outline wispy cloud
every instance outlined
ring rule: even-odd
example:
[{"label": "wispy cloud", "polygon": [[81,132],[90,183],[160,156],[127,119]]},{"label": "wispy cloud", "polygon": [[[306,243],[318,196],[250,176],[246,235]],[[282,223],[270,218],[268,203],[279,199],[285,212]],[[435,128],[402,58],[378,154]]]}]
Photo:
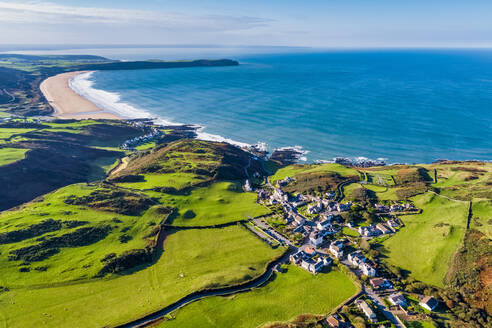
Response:
[{"label": "wispy cloud", "polygon": [[0,21],[12,23],[70,24],[123,24],[155,26],[167,29],[205,29],[213,31],[227,30],[225,31],[251,29],[266,26],[270,24],[272,20],[259,17],[243,16],[211,15],[194,15],[172,12],[161,12],[106,8],[66,6],[48,2],[36,2],[20,3],[0,1]]}]

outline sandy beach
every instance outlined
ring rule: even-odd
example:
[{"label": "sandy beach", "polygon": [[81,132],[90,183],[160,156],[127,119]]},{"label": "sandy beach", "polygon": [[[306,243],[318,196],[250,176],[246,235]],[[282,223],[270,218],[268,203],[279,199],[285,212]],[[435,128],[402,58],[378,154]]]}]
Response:
[{"label": "sandy beach", "polygon": [[53,108],[54,110],[53,116],[62,119],[122,119],[122,117],[110,112],[98,108],[95,104],[81,96],[71,89],[69,84],[70,79],[81,73],[85,73],[85,71],[72,72],[64,73],[54,76],[48,78],[41,83],[40,88],[45,97]]}]

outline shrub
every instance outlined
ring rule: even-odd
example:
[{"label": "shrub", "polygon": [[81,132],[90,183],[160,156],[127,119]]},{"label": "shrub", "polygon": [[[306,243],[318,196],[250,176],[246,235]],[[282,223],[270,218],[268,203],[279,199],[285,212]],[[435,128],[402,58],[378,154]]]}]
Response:
[{"label": "shrub", "polygon": [[125,234],[119,236],[119,241],[122,243],[126,243],[132,239],[133,238],[129,235]]},{"label": "shrub", "polygon": [[118,273],[143,264],[148,263],[152,261],[152,248],[147,248],[145,249],[135,249],[126,251],[119,256],[110,258],[105,261],[106,263],[103,267],[98,274],[98,276],[103,276],[109,273]]},{"label": "shrub", "polygon": [[32,225],[27,228],[18,230],[11,231],[4,233],[0,233],[0,244],[13,243],[39,236],[49,232],[60,230],[62,227],[62,223],[58,220],[48,219],[40,223]]},{"label": "shrub", "polygon": [[50,257],[59,252],[62,247],[73,247],[86,246],[102,240],[108,235],[111,228],[110,226],[103,226],[101,227],[90,227],[80,228],[73,232],[65,234],[61,236],[48,238],[36,245],[33,245],[17,249],[10,251],[9,256],[9,261],[14,261],[21,260],[29,262],[40,261]]}]

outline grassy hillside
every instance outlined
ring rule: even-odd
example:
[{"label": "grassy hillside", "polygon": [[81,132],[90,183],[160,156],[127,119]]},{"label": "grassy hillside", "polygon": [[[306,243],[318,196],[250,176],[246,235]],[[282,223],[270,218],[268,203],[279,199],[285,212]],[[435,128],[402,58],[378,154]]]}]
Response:
[{"label": "grassy hillside", "polygon": [[415,205],[423,210],[422,214],[400,216],[405,225],[398,233],[384,242],[384,246],[387,251],[387,262],[409,271],[413,277],[428,284],[443,287],[443,281],[448,270],[451,258],[463,241],[468,213],[468,203],[450,200],[432,193],[417,196],[412,199]]},{"label": "grassy hillside", "polygon": [[357,288],[349,278],[340,272],[336,271],[313,275],[300,268],[289,265],[286,273],[279,273],[275,275],[274,279],[261,288],[257,288],[252,291],[227,297],[211,297],[191,304],[176,312],[174,319],[162,322],[158,327],[252,327],[258,327],[269,322],[291,320],[302,314],[326,314],[346,299],[356,293]]},{"label": "grassy hillside", "polygon": [[9,148],[0,148],[0,166],[6,165],[15,162],[24,158],[26,152],[30,149]]},{"label": "grassy hillside", "polygon": [[357,181],[361,178],[357,170],[338,164],[326,164],[318,165],[314,164],[310,165],[301,165],[295,164],[280,169],[270,178],[270,182],[274,184],[279,180],[283,179],[288,176],[296,179],[284,188],[285,191],[292,192],[309,193],[320,192],[330,190],[334,190],[340,183],[351,180]]},{"label": "grassy hillside", "polygon": [[[124,187],[147,189],[170,187],[178,190],[193,186],[199,183],[209,182],[217,180],[229,180],[244,179],[248,177],[245,170],[247,167],[249,175],[255,172],[263,173],[260,163],[252,158],[249,154],[236,147],[227,144],[188,139],[182,139],[162,147],[157,148],[140,155],[133,157],[126,167],[109,177],[112,181],[125,183]],[[132,185],[127,183],[132,181]]]},{"label": "grassy hillside", "polygon": [[470,224],[471,228],[475,229],[483,233],[490,239],[492,239],[492,199],[473,199],[472,212],[473,215]]},{"label": "grassy hillside", "polygon": [[178,226],[204,226],[215,225],[242,220],[266,214],[270,211],[267,208],[256,203],[257,195],[251,192],[243,192],[242,187],[239,183],[231,182],[219,182],[206,187],[196,188],[185,194],[171,194],[151,192],[147,192],[147,194],[160,199],[163,204],[177,208],[168,222]]},{"label": "grassy hillside", "polygon": [[431,185],[439,190],[440,194],[456,199],[469,200],[473,198],[492,199],[492,163],[468,161],[470,162],[464,162],[449,161],[442,163],[425,166],[430,170],[436,170],[437,176],[437,183]]},{"label": "grassy hillside", "polygon": [[[32,120],[19,120],[0,123],[0,165],[4,165],[0,171],[0,182],[4,187],[0,192],[0,210],[6,209],[31,200],[36,197],[64,186],[75,183],[103,179],[119,157],[125,156],[124,152],[118,148],[124,140],[145,133],[142,129],[133,127],[123,122],[85,120],[79,121],[69,120],[38,123]],[[16,148],[15,154],[10,150],[9,155],[5,154],[6,150]],[[102,143],[107,148],[99,148],[95,146]]]},{"label": "grassy hillside", "polygon": [[[162,254],[153,265],[141,269],[130,274],[116,275],[102,279],[94,279],[88,282],[76,282],[71,284],[47,286],[40,288],[9,287],[8,291],[0,293],[0,325],[12,327],[37,327],[41,326],[54,327],[94,327],[111,326],[129,321],[161,308],[196,290],[234,284],[250,279],[262,273],[267,263],[284,252],[281,248],[274,250],[239,225],[226,228],[218,229],[171,231],[166,237]],[[82,248],[79,253],[80,258],[86,257],[87,251]],[[15,279],[11,284],[17,284]]]},{"label": "grassy hillside", "polygon": [[[42,200],[30,203],[17,210],[5,211],[0,214],[0,286],[22,286],[52,284],[76,280],[93,278],[105,266],[101,260],[108,254],[113,253],[119,255],[128,250],[145,248],[153,238],[152,232],[165,216],[159,209],[159,204],[145,196],[133,195],[110,195],[116,191],[99,186],[88,186],[82,183],[63,188],[51,194],[43,196]],[[82,199],[95,193],[104,193],[107,197],[87,203],[85,201],[68,204],[70,199]],[[66,238],[81,229],[92,229],[81,235],[80,239],[52,245],[60,238]],[[16,260],[11,260],[12,255],[24,248],[26,254],[21,256]],[[120,200],[126,203],[128,210],[120,204]],[[141,212],[136,212],[135,208],[141,208]]]}]

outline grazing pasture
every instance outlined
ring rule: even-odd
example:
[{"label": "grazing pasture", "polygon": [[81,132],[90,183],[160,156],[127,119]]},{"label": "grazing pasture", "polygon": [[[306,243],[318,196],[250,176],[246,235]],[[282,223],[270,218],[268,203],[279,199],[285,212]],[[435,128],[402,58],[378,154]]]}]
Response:
[{"label": "grazing pasture", "polygon": [[409,272],[412,277],[432,285],[443,287],[443,280],[449,268],[451,258],[463,241],[468,213],[468,202],[455,201],[430,193],[426,193],[412,198],[416,207],[421,208],[423,212],[417,215],[404,215],[400,217],[405,226],[396,234],[383,243],[385,249],[388,262]]},{"label": "grazing pasture", "polygon": [[[19,327],[98,327],[113,326],[133,320],[160,309],[194,291],[222,286],[234,285],[253,278],[263,273],[268,262],[285,252],[283,248],[273,249],[241,226],[232,226],[221,229],[203,229],[176,231],[169,231],[165,240],[162,254],[154,264],[136,269],[121,275],[116,274],[87,281],[74,281],[68,284],[58,284],[54,283],[37,288],[15,287],[16,281],[8,281],[2,276],[1,285],[9,287],[9,291],[0,293],[0,326]],[[88,250],[81,248],[77,257],[71,261],[75,264],[87,254]],[[101,245],[106,252],[111,252],[110,245]]]},{"label": "grazing pasture", "polygon": [[187,305],[173,315],[174,319],[162,322],[159,326],[160,328],[175,327],[233,327],[244,328],[249,327],[254,328],[270,322],[289,321],[302,314],[324,314],[328,313],[345,300],[357,292],[357,287],[347,276],[338,271],[313,275],[298,267],[289,264],[286,273],[276,273],[273,280],[262,287],[254,289],[252,291],[238,294],[227,297],[212,297]]}]

